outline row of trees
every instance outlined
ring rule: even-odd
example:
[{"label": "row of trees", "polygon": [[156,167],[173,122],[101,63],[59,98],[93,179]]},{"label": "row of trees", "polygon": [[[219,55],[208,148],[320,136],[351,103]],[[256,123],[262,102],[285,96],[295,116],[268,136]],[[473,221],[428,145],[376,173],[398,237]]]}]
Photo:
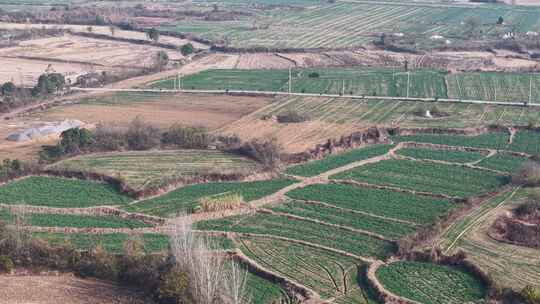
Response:
[{"label": "row of trees", "polygon": [[32,88],[19,87],[12,82],[3,83],[0,87],[0,112],[6,112],[14,108],[34,102],[36,99],[46,97],[60,91],[65,87],[66,83],[65,77],[59,73],[45,73],[39,76],[37,84]]}]

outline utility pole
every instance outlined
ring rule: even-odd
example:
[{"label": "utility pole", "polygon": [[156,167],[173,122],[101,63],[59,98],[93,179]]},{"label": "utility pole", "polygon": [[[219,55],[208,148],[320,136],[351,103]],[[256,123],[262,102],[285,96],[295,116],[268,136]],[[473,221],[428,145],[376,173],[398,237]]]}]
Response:
[{"label": "utility pole", "polygon": [[345,80],[342,80],[342,94],[340,95],[344,96],[345,94]]},{"label": "utility pole", "polygon": [[178,80],[178,89],[181,90],[182,90],[182,77],[180,73],[177,74]]},{"label": "utility pole", "polygon": [[289,80],[288,93],[290,94],[292,90],[292,74],[291,67],[289,67]]},{"label": "utility pole", "polygon": [[530,75],[529,88],[529,98],[528,103],[530,104],[532,101],[532,74]]},{"label": "utility pole", "polygon": [[410,82],[410,73],[408,70],[407,75],[407,85],[406,94],[407,98],[409,98],[409,94]]}]

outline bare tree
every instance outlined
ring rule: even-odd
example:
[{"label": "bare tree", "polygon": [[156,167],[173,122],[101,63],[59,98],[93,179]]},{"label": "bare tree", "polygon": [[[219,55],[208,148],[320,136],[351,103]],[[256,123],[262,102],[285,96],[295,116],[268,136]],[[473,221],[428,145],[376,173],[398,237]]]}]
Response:
[{"label": "bare tree", "polygon": [[239,304],[246,303],[245,286],[247,272],[242,273],[242,269],[236,262],[226,259],[225,255],[212,249],[216,248],[209,238],[195,236],[193,232],[191,218],[188,216],[179,216],[172,227],[171,244],[171,249],[174,256],[179,267],[188,273],[189,277],[190,291],[196,303],[201,304],[213,304],[222,303]]}]

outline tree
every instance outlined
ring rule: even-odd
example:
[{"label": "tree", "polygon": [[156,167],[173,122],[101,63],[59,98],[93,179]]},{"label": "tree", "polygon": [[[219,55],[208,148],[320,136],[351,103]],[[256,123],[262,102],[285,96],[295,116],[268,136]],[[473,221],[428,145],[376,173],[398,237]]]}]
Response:
[{"label": "tree", "polygon": [[127,143],[129,148],[133,150],[147,150],[155,147],[159,145],[161,136],[156,128],[144,122],[141,118],[137,117],[131,123],[127,131],[126,136]]},{"label": "tree", "polygon": [[64,154],[69,153],[79,153],[86,148],[90,147],[94,141],[92,133],[88,129],[82,128],[73,128],[65,131],[61,133],[59,146],[59,150]]},{"label": "tree", "polygon": [[154,28],[152,28],[147,31],[146,30],[146,34],[148,38],[149,39],[157,43],[160,37],[160,34],[158,30]]},{"label": "tree", "polygon": [[165,51],[161,50],[157,52],[154,59],[154,65],[157,70],[161,71],[168,63],[169,59],[168,55]]},{"label": "tree", "polygon": [[12,82],[6,82],[1,86],[0,91],[1,95],[8,96],[10,96],[14,94],[16,89],[16,87],[14,83]]},{"label": "tree", "polygon": [[536,304],[540,303],[540,289],[536,287],[530,285],[525,286],[520,292],[520,296],[526,304]]},{"label": "tree", "polygon": [[95,24],[98,25],[105,25],[105,23],[106,23],[104,18],[103,17],[98,15],[97,17],[96,15]]},{"label": "tree", "polygon": [[91,26],[89,26],[86,28],[88,33],[92,33],[93,31],[93,27]]},{"label": "tree", "polygon": [[501,16],[499,16],[497,23],[498,25],[502,25],[504,22],[504,18]]},{"label": "tree", "polygon": [[181,52],[183,56],[186,56],[192,54],[194,52],[194,48],[192,44],[190,43],[186,43],[188,44],[183,45],[181,49]]},{"label": "tree", "polygon": [[470,37],[475,37],[477,34],[478,30],[481,25],[481,22],[479,18],[471,16],[465,20],[465,24],[466,30],[468,33]]},{"label": "tree", "polygon": [[58,73],[46,73],[41,75],[38,79],[38,83],[36,85],[33,90],[35,95],[42,94],[50,94],[62,89],[65,85],[65,78],[62,74]]}]

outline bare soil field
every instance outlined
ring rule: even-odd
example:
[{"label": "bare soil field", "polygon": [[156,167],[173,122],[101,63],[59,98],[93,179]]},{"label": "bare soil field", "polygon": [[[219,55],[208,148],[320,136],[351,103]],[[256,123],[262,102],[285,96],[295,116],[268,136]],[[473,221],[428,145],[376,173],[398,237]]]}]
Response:
[{"label": "bare soil field", "polygon": [[148,303],[139,292],[98,280],[77,278],[71,275],[49,276],[31,275],[27,276],[7,275],[2,275],[0,278],[0,304],[26,304],[30,303],[51,304],[63,303],[78,304],[103,304],[108,303],[124,304],[132,303],[136,304]]},{"label": "bare soil field", "polygon": [[[23,85],[29,85],[35,83],[40,74],[44,73],[49,64],[55,71],[65,74],[73,83],[77,76],[93,71],[106,71],[150,67],[153,63],[153,57],[161,48],[115,41],[95,39],[70,35],[65,35],[61,37],[55,37],[24,41],[15,47],[0,49],[0,63],[9,68],[0,72],[0,82],[14,80],[17,85],[20,81],[20,75],[23,75]],[[165,50],[169,56],[170,60],[178,60],[183,57],[179,52],[171,50]]]},{"label": "bare soil field", "polygon": [[101,123],[127,126],[134,118],[139,117],[151,123],[164,128],[176,123],[193,126],[201,126],[212,130],[231,123],[271,102],[271,98],[261,97],[220,96],[212,95],[195,95],[123,94],[106,95],[89,98],[81,103],[56,107],[12,119],[5,123],[0,124],[0,159],[9,158],[30,159],[36,157],[40,145],[54,143],[56,138],[49,138],[37,141],[19,143],[6,140],[7,134],[30,128],[40,126],[48,122],[58,122],[68,118],[80,120],[91,125]]},{"label": "bare soil field", "polygon": [[[0,29],[15,29],[22,30],[34,28],[57,28],[68,29],[74,32],[83,32],[87,33],[88,26],[84,25],[54,24],[28,24],[14,23],[0,22]],[[193,41],[179,38],[171,36],[161,35],[159,41],[159,42],[182,46],[188,43],[192,43],[195,48],[200,49],[208,49],[210,46]],[[148,40],[145,33],[136,31],[131,31],[116,29],[114,32],[114,37],[131,39]],[[112,36],[109,26],[92,26],[92,33]]]}]

